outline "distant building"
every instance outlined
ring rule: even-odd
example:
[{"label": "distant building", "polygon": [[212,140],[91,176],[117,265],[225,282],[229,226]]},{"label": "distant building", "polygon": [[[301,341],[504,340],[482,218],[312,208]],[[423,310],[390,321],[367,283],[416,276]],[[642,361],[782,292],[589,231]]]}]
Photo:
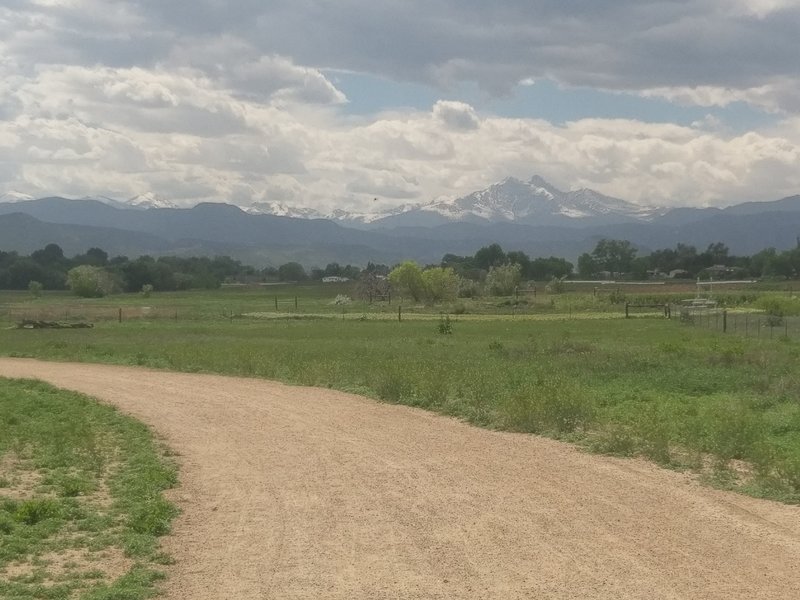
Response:
[{"label": "distant building", "polygon": [[682,279],[689,278],[690,274],[687,270],[683,269],[674,269],[669,272],[668,277],[672,279]]},{"label": "distant building", "polygon": [[347,282],[351,280],[346,277],[334,276],[327,276],[322,278],[322,283],[336,283]]}]

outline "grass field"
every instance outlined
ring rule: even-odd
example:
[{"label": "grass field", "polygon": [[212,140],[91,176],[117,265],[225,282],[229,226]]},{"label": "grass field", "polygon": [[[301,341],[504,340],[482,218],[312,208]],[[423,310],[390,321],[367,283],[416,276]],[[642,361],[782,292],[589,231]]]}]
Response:
[{"label": "grass field", "polygon": [[[336,388],[453,415],[482,426],[543,434],[570,440],[598,452],[644,456],[669,467],[695,470],[719,485],[790,502],[800,502],[800,374],[796,368],[800,346],[793,340],[746,340],[657,318],[621,319],[621,311],[605,298],[579,293],[553,298],[536,296],[544,308],[509,306],[509,298],[468,301],[467,314],[450,316],[452,334],[440,334],[440,307],[408,307],[400,324],[393,308],[370,309],[357,305],[333,306],[332,299],[344,290],[311,286],[281,288],[282,299],[290,303],[297,294],[300,309],[270,310],[263,288],[226,290],[210,293],[119,297],[112,300],[126,306],[195,307],[195,318],[99,321],[92,330],[1,330],[0,353],[5,355],[139,365],[157,368],[269,378],[294,383]],[[742,308],[757,308],[757,294],[741,299],[742,291],[733,292]],[[74,310],[75,300],[67,299],[59,305],[61,310]]]},{"label": "grass field", "polygon": [[[353,319],[368,317],[396,318],[399,307],[406,319],[436,315],[441,312],[478,317],[489,315],[502,316],[595,315],[599,314],[622,315],[626,300],[635,303],[665,303],[693,297],[697,293],[696,286],[690,283],[636,285],[616,284],[605,285],[575,284],[568,287],[568,294],[547,294],[543,282],[526,285],[515,297],[498,298],[490,297],[464,298],[431,307],[395,297],[389,302],[366,303],[358,298],[358,291],[353,283],[310,283],[288,285],[232,286],[216,291],[157,292],[148,297],[137,294],[121,294],[99,299],[82,299],[65,292],[46,292],[42,298],[34,298],[27,292],[0,291],[0,321],[14,322],[22,318],[102,321],[119,319],[120,311],[123,319],[147,319],[211,321],[253,315],[265,317],[295,315]],[[777,283],[750,285],[726,286],[714,292],[714,298],[727,307],[747,310],[760,308],[759,298],[774,297],[781,300],[795,296],[794,284]],[[352,302],[337,305],[336,297],[348,297]]]},{"label": "grass field", "polygon": [[161,494],[176,482],[176,471],[143,425],[84,396],[55,389],[39,382],[0,379],[0,598],[20,600],[37,599],[136,600],[153,596],[160,576],[159,567],[170,559],[159,552],[158,537],[167,533],[176,510]]}]

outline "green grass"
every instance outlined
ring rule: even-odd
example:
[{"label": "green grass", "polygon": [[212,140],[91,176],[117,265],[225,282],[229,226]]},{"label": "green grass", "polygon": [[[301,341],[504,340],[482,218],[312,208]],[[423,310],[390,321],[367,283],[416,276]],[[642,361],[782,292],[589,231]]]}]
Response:
[{"label": "green grass", "polygon": [[[145,426],[85,396],[53,388],[40,382],[0,379],[0,474],[5,484],[0,490],[0,597],[12,599],[135,599],[153,597],[160,574],[157,564],[165,559],[158,551],[158,537],[166,533],[177,510],[160,495],[176,481],[176,468],[166,461]],[[102,568],[108,555],[120,556],[126,566],[124,574],[108,573]]]},{"label": "green grass", "polygon": [[[720,485],[788,502],[800,502],[800,373],[796,367],[800,346],[795,340],[744,339],[656,318],[621,319],[621,309],[602,294],[571,293],[553,297],[537,295],[537,306],[513,307],[508,299],[486,298],[466,301],[467,314],[451,315],[452,335],[439,334],[440,313],[450,307],[404,306],[404,322],[396,322],[396,307],[331,306],[341,287],[281,287],[285,299],[298,295],[299,310],[270,310],[261,287],[162,297],[163,302],[187,303],[196,299],[196,319],[99,321],[93,330],[30,331],[0,330],[0,354],[133,365],[193,372],[210,372],[264,378],[352,391],[387,401],[417,406],[458,417],[481,426],[548,435],[570,440],[594,451],[629,456],[643,456],[671,468],[694,469]],[[726,302],[746,308],[760,299],[732,291]],[[236,304],[238,318],[225,317],[219,307]],[[121,303],[157,302],[133,295],[118,298]],[[785,292],[758,292],[767,297]]]}]

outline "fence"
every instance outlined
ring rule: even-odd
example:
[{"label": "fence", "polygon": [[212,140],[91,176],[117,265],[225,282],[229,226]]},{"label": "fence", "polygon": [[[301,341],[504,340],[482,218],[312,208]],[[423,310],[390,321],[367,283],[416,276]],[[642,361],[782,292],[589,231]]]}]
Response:
[{"label": "fence", "polygon": [[735,312],[717,308],[697,308],[677,307],[672,310],[679,312],[681,322],[706,329],[723,333],[758,339],[800,339],[800,316],[785,317],[749,312]]},{"label": "fence", "polygon": [[164,307],[104,305],[92,304],[83,305],[75,303],[71,303],[67,305],[0,305],[0,318],[13,322],[28,320],[77,322],[82,321],[92,322],[107,321],[117,321],[141,319],[171,319],[176,320],[182,315],[185,319],[190,313],[189,307]]},{"label": "fence", "polygon": [[111,302],[90,302],[68,301],[60,303],[22,302],[0,303],[0,321],[19,323],[25,320],[75,322],[91,322],[145,320],[207,320],[232,319],[245,313],[256,311],[265,312],[297,312],[304,309],[297,296],[283,297],[275,296],[262,298],[257,302],[248,301],[242,302],[232,301],[228,304],[201,300],[194,304],[153,303],[145,306],[139,305],[116,304]]}]

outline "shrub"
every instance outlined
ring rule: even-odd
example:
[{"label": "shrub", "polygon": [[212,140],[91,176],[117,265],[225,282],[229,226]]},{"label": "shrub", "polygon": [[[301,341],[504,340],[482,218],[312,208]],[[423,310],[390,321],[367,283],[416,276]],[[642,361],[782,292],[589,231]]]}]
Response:
[{"label": "shrub", "polygon": [[143,284],[142,288],[141,289],[141,295],[145,298],[149,298],[154,288],[155,287],[151,284]]},{"label": "shrub", "polygon": [[486,285],[491,294],[498,296],[507,296],[513,294],[521,280],[521,267],[517,264],[510,264],[497,267],[491,267],[486,279]]},{"label": "shrub", "polygon": [[19,505],[14,516],[16,521],[32,526],[48,519],[59,517],[61,512],[59,504],[55,501],[51,499],[33,499],[24,501]]},{"label": "shrub", "polygon": [[114,284],[113,280],[108,272],[101,268],[87,265],[81,265],[70,270],[67,274],[67,284],[73,293],[81,297],[102,297],[112,292],[114,288]]},{"label": "shrub", "polygon": [[35,298],[41,297],[43,289],[43,284],[35,280],[31,280],[28,284],[28,289],[31,295]]}]

